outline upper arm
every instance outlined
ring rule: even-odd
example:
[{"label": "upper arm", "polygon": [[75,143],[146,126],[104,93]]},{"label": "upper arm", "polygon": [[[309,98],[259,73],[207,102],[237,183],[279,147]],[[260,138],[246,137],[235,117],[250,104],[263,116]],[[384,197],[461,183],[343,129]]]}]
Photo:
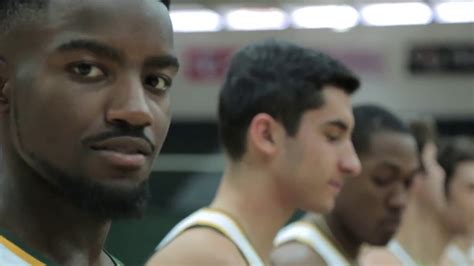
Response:
[{"label": "upper arm", "polygon": [[184,232],[165,247],[154,254],[147,263],[147,265],[213,265],[245,265],[246,263],[236,246],[227,238],[211,229],[205,228],[194,228]]},{"label": "upper arm", "polygon": [[322,257],[318,254],[312,249],[306,245],[295,241],[293,241],[284,244],[274,249],[271,255],[271,259],[272,263],[276,266],[298,266],[313,265],[322,266],[326,265],[326,264]]}]

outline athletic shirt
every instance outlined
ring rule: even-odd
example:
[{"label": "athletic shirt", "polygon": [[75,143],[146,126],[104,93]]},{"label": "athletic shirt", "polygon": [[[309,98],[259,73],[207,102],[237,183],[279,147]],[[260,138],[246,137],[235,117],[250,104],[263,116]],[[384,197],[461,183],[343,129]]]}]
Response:
[{"label": "athletic shirt", "polygon": [[255,266],[265,265],[264,263],[248,239],[243,232],[243,231],[236,221],[228,215],[218,210],[208,208],[204,208],[195,212],[176,225],[164,238],[157,247],[156,250],[160,250],[173,241],[173,240],[186,231],[193,228],[200,227],[210,228],[215,230],[233,242],[238,249],[248,265]]},{"label": "athletic shirt", "polygon": [[[29,248],[18,240],[10,233],[0,228],[0,266],[52,266],[57,264],[50,261],[43,256],[38,252]],[[115,266],[123,266],[124,264],[113,256],[104,250],[104,251],[110,258]]]},{"label": "athletic shirt", "polygon": [[398,241],[394,240],[391,240],[388,245],[388,249],[404,266],[416,266],[418,265],[415,260],[411,257],[407,251],[400,245]]},{"label": "athletic shirt", "polygon": [[459,247],[453,244],[451,244],[447,247],[447,251],[446,249],[448,259],[452,262],[457,266],[470,266],[474,265],[474,261],[470,261],[469,255],[468,253],[464,253]]},{"label": "athletic shirt", "polygon": [[351,265],[348,260],[331,242],[317,226],[312,223],[304,221],[297,221],[286,226],[278,233],[274,241],[274,246],[276,247],[291,241],[299,242],[309,247],[322,257],[325,262],[328,266],[347,266]]}]

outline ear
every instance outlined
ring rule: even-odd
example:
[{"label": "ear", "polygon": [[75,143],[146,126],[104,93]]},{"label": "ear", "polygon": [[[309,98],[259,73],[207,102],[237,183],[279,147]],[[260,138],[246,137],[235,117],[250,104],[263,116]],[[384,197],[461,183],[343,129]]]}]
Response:
[{"label": "ear", "polygon": [[253,149],[259,153],[267,156],[271,156],[275,154],[278,150],[278,146],[282,127],[279,122],[275,120],[272,116],[264,113],[260,113],[255,116],[252,120],[249,126],[248,133],[248,138],[247,145],[249,146],[249,150]]},{"label": "ear", "polygon": [[9,91],[8,76],[7,63],[5,59],[0,56],[0,116],[9,112],[10,105],[9,102]]},{"label": "ear", "polygon": [[417,174],[413,177],[411,188],[410,186],[409,190],[411,195],[415,195],[420,193],[420,191],[423,187],[425,185],[424,183],[424,179],[427,177],[422,173],[421,172]]}]

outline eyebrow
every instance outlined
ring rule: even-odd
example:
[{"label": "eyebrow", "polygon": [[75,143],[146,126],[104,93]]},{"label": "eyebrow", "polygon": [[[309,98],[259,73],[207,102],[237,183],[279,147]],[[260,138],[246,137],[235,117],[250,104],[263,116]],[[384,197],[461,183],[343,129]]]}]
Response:
[{"label": "eyebrow", "polygon": [[[110,59],[119,63],[123,63],[125,60],[125,55],[117,49],[93,40],[73,40],[59,46],[56,50],[60,52],[66,52],[80,50],[85,50],[90,52],[98,56]],[[165,55],[161,56],[155,56],[148,58],[145,62],[145,66],[152,67],[161,68],[172,67],[179,68],[179,63],[177,57],[170,55]]]},{"label": "eyebrow", "polygon": [[344,121],[340,120],[334,120],[327,122],[327,125],[332,126],[334,126],[340,129],[341,130],[346,131],[350,128],[349,127]]},{"label": "eyebrow", "polygon": [[124,56],[121,52],[114,48],[96,41],[90,40],[73,40],[59,46],[56,50],[60,52],[66,52],[79,50],[83,50],[88,51],[98,56],[107,58],[120,63],[124,61]]},{"label": "eyebrow", "polygon": [[178,60],[175,56],[169,55],[165,55],[161,56],[156,56],[146,59],[144,65],[147,67],[163,68],[172,67],[179,69],[180,65]]},{"label": "eyebrow", "polygon": [[384,168],[388,169],[393,173],[391,174],[398,175],[400,172],[400,167],[399,165],[394,163],[390,161],[385,160],[380,162],[379,162],[375,168],[375,169],[379,169]]},{"label": "eyebrow", "polygon": [[[396,164],[389,161],[383,161],[379,163],[376,168],[383,167],[388,168],[392,171],[397,175],[400,173],[400,166]],[[413,177],[421,170],[420,167],[417,167],[411,171],[407,176],[411,178],[412,177]]]}]

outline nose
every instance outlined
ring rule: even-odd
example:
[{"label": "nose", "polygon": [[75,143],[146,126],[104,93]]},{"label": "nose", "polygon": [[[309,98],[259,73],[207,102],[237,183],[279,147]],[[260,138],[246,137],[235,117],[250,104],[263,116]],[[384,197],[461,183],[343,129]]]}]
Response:
[{"label": "nose", "polygon": [[340,160],[339,167],[341,171],[345,174],[349,176],[357,176],[360,174],[361,170],[361,164],[358,155],[357,155],[353,146],[352,142],[350,142],[347,146],[348,148],[343,150],[342,153],[342,159]]},{"label": "nose", "polygon": [[391,209],[399,211],[404,209],[407,202],[408,193],[406,186],[402,183],[396,186],[390,195],[388,199],[388,205]]},{"label": "nose", "polygon": [[152,121],[152,116],[150,108],[147,102],[145,91],[140,80],[131,80],[128,82],[121,82],[121,85],[115,87],[110,94],[110,103],[106,113],[106,119],[109,124],[120,125],[124,125],[132,127],[139,127],[143,128],[151,125]]}]

